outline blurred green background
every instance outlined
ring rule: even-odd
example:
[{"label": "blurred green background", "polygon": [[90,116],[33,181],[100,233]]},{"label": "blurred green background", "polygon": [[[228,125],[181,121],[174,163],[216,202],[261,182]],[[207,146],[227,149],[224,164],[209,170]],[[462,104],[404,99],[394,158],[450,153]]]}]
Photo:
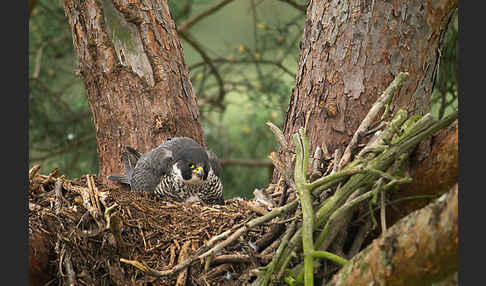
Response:
[{"label": "blurred green background", "polygon": [[[277,144],[264,122],[270,121],[281,127],[288,104],[297,66],[298,49],[302,34],[306,14],[298,7],[304,7],[306,1],[295,1],[297,7],[281,1],[271,0],[235,0],[193,25],[186,33],[194,40],[192,44],[181,38],[186,62],[198,102],[208,147],[224,160],[222,179],[225,187],[225,197],[251,197],[253,189],[265,187],[269,182],[271,171],[268,166],[252,167],[237,164],[241,159],[268,164],[268,154],[277,149]],[[82,80],[76,73],[77,61],[73,48],[70,28],[59,0],[31,0],[29,22],[29,168],[34,164],[41,164],[41,173],[48,173],[57,167],[61,173],[72,179],[87,173],[96,174],[98,167],[95,134]],[[457,107],[457,11],[445,36],[439,73],[433,96],[431,110],[438,117]],[[220,0],[168,0],[171,14],[179,28],[182,23],[221,2]],[[225,96],[223,101],[218,100],[219,85],[210,69],[194,46],[194,42],[211,59],[224,83]]]}]

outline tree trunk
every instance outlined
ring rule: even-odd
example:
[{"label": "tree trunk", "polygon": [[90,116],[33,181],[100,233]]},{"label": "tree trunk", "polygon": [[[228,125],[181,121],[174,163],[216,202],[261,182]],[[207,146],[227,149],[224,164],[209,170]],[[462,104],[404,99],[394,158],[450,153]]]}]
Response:
[{"label": "tree trunk", "polygon": [[302,40],[295,84],[284,124],[284,132],[287,142],[292,146],[291,136],[301,127],[306,125],[312,155],[317,146],[325,144],[331,155],[336,148],[344,149],[369,109],[381,93],[399,72],[405,71],[409,72],[409,76],[399,91],[394,95],[392,109],[404,108],[412,114],[424,114],[427,110],[439,61],[441,40],[453,11],[457,6],[457,0],[421,1],[417,0],[403,1],[326,1],[312,0],[308,6],[306,23]]},{"label": "tree trunk", "polygon": [[175,24],[170,15],[166,1],[124,1],[64,0],[64,8],[72,29],[73,43],[79,60],[79,71],[84,81],[96,131],[97,147],[99,162],[98,177],[106,183],[106,175],[123,172],[121,153],[127,145],[145,152],[160,144],[165,139],[177,136],[185,136],[193,138],[204,146],[204,141],[198,108],[185,64],[181,44],[177,36]]},{"label": "tree trunk", "polygon": [[[422,208],[433,201],[433,197],[446,193],[453,186],[458,182],[459,173],[458,146],[458,121],[447,128],[440,131],[432,138],[433,145],[429,154],[421,161],[416,161],[412,160],[411,164],[410,175],[413,179],[413,183],[401,186],[397,192],[390,192],[389,199],[392,202],[404,197],[404,200],[394,203],[394,207],[387,209],[386,218],[387,223],[392,225],[398,220],[411,212]],[[431,198],[424,198],[429,195]]]},{"label": "tree trunk", "polygon": [[339,271],[328,285],[431,285],[431,283],[441,281],[458,270],[458,186],[456,186],[433,203],[424,208],[413,213],[399,221],[385,233],[357,255],[343,267]]}]

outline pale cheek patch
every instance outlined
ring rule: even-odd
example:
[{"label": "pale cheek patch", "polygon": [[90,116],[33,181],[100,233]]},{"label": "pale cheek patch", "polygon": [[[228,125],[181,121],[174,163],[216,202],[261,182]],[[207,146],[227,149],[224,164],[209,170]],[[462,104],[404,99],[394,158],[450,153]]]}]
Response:
[{"label": "pale cheek patch", "polygon": [[174,164],[173,167],[173,174],[176,174],[174,175],[178,178],[176,179],[182,180],[183,180],[183,179],[180,169],[176,167],[176,164]]},{"label": "pale cheek patch", "polygon": [[184,180],[184,178],[182,176],[180,169],[175,166],[177,165],[174,165],[173,168],[173,172],[178,180],[185,182],[183,183],[194,184],[198,184],[202,182],[202,179],[198,177],[195,173],[193,173],[191,179],[187,180]]}]

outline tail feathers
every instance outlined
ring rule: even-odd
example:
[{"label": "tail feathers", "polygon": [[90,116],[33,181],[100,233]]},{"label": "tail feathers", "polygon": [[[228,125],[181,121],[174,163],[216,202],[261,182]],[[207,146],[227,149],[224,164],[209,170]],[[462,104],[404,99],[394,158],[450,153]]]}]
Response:
[{"label": "tail feathers", "polygon": [[[122,154],[122,158],[124,162],[125,168],[125,174],[113,175],[106,177],[110,180],[120,183],[128,185],[131,185],[131,179],[136,161],[134,165],[132,163],[128,152],[123,152]],[[133,150],[137,151],[134,149],[133,149]]]},{"label": "tail feathers", "polygon": [[107,177],[110,180],[120,183],[128,185],[130,185],[130,178],[126,175],[111,175]]}]

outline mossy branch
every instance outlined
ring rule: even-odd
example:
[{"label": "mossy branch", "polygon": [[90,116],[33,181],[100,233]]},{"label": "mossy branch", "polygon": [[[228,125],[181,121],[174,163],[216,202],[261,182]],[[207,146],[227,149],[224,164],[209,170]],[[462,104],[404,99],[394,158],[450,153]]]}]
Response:
[{"label": "mossy branch", "polygon": [[306,286],[310,286],[314,285],[313,264],[313,259],[312,252],[314,249],[313,239],[314,217],[314,212],[312,206],[312,198],[306,179],[307,168],[309,159],[308,143],[304,128],[300,128],[298,134],[294,134],[294,141],[296,148],[296,160],[294,178],[298,195],[301,203],[303,220],[302,230],[302,243],[304,255],[304,280]]}]

